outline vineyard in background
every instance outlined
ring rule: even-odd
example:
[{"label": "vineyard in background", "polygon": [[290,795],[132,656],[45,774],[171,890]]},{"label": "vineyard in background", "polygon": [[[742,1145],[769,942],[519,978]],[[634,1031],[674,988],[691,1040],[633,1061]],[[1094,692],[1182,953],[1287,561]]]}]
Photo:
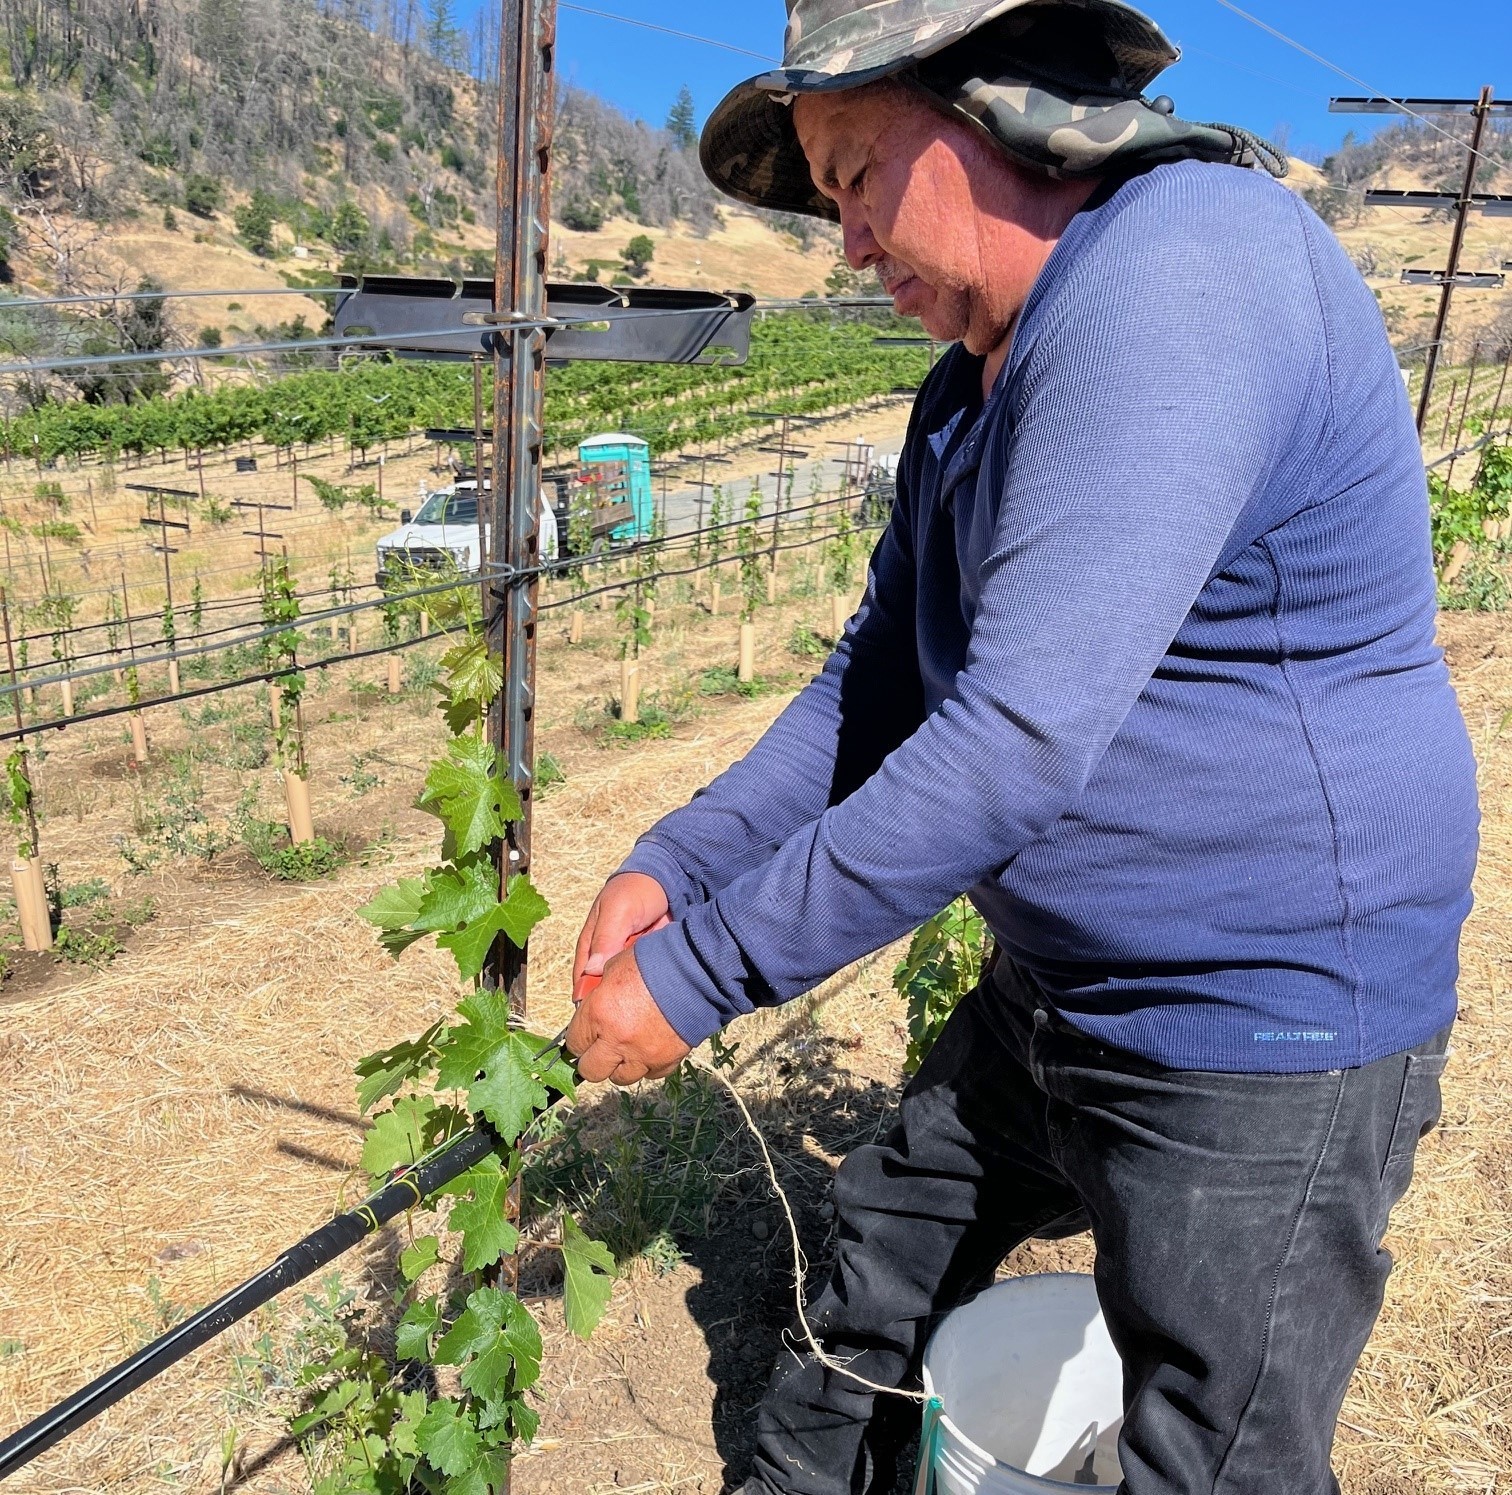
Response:
[{"label": "vineyard in background", "polygon": [[[255,440],[281,449],[340,438],[362,453],[426,427],[471,427],[473,412],[472,371],[465,365],[361,359],[338,369],[294,373],[268,385],[228,383],[209,391],[193,389],[165,398],[122,404],[48,403],[0,421],[0,457],[30,461],[38,469],[91,457],[107,461],[173,452],[212,452]],[[726,368],[577,363],[549,371],[545,415],[549,450],[563,453],[604,430],[626,430],[645,439],[657,456],[769,423],[759,412],[796,415],[840,408],[919,383],[929,363],[924,349],[876,345],[877,328],[862,322],[837,322],[824,313],[791,313],[761,317],[754,325],[749,362]]]}]

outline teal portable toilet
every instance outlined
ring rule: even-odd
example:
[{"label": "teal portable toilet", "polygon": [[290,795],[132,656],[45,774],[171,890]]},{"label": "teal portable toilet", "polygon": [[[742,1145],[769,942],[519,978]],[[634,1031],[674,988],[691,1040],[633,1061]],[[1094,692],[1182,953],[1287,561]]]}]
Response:
[{"label": "teal portable toilet", "polygon": [[650,452],[648,444],[640,438],[624,433],[607,433],[584,441],[579,448],[579,460],[582,465],[617,463],[624,465],[629,476],[630,499],[634,512],[634,520],[613,530],[610,539],[619,542],[650,536],[653,528],[654,515]]}]

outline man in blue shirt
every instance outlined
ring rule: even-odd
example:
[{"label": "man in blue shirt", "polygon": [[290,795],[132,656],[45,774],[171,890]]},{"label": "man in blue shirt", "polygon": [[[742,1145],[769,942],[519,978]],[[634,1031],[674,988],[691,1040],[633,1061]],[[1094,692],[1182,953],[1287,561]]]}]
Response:
[{"label": "man in blue shirt", "polygon": [[921,390],[866,595],[831,660],[745,758],[645,836],[593,906],[578,945],[577,971],[603,975],[567,1037],[586,1079],[655,1077],[739,1013],[793,997],[970,892],[1001,952],[905,1092],[894,1131],[837,1172],[838,1260],[810,1315],[835,1366],[794,1350],[780,1361],[762,1411],[752,1495],[884,1492],[913,1409],[861,1384],[914,1385],[928,1330],[1027,1237],[1093,1230],[1099,1295],[1126,1374],[1120,1457],[1128,1495],[1332,1495],[1329,1447],[1346,1384],[1378,1311],[1389,1260],[1379,1241],[1436,1109],[1477,837],[1473,760],[1434,636],[1434,591],[1422,459],[1376,303],[1326,228],[1257,164],[1284,170],[1266,145],[1231,127],[1190,125],[1141,91],[1175,54],[1153,23],[1114,0],[792,0],[786,66],[738,88],[710,118],[701,149],[711,177],[743,200],[838,219],[851,265],[875,268],[898,307],[953,347]]}]

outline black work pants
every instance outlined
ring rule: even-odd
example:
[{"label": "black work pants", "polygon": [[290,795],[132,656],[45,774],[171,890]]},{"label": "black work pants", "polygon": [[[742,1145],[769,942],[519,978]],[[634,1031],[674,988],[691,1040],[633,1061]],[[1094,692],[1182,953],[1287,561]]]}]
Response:
[{"label": "black work pants", "polygon": [[[944,1313],[988,1286],[1005,1255],[1026,1238],[1093,1231],[1098,1295],[1124,1370],[1125,1419],[1119,1444],[1125,1495],[1338,1495],[1329,1452],[1347,1383],[1377,1316],[1392,1259],[1380,1246],[1390,1210],[1409,1186],[1417,1141],[1436,1122],[1447,1030],[1417,1049],[1357,1069],[1300,1075],[1249,1075],[1167,1069],[1084,1037],[1043,1005],[1005,962],[958,1009],[902,1099],[898,1121],[883,1141],[850,1154],[836,1175],[837,1261],[809,1316],[827,1352],[879,1384],[916,1387],[927,1336]],[[761,1410],[752,1491],[799,1495],[886,1495],[898,1450],[918,1432],[918,1405],[875,1395],[814,1360],[795,1331],[779,1360]]]}]

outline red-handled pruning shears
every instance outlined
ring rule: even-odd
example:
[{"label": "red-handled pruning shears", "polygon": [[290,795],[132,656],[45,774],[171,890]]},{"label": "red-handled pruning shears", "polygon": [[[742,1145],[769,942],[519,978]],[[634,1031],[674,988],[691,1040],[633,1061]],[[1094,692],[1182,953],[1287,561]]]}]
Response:
[{"label": "red-handled pruning shears", "polygon": [[[602,982],[602,974],[595,974],[584,971],[578,978],[573,990],[573,1001],[575,1007]],[[573,1020],[569,1019],[568,1023],[557,1035],[532,1057],[532,1062],[538,1062],[554,1050],[562,1049]],[[625,948],[629,948],[641,936],[633,934],[626,942]]]}]

